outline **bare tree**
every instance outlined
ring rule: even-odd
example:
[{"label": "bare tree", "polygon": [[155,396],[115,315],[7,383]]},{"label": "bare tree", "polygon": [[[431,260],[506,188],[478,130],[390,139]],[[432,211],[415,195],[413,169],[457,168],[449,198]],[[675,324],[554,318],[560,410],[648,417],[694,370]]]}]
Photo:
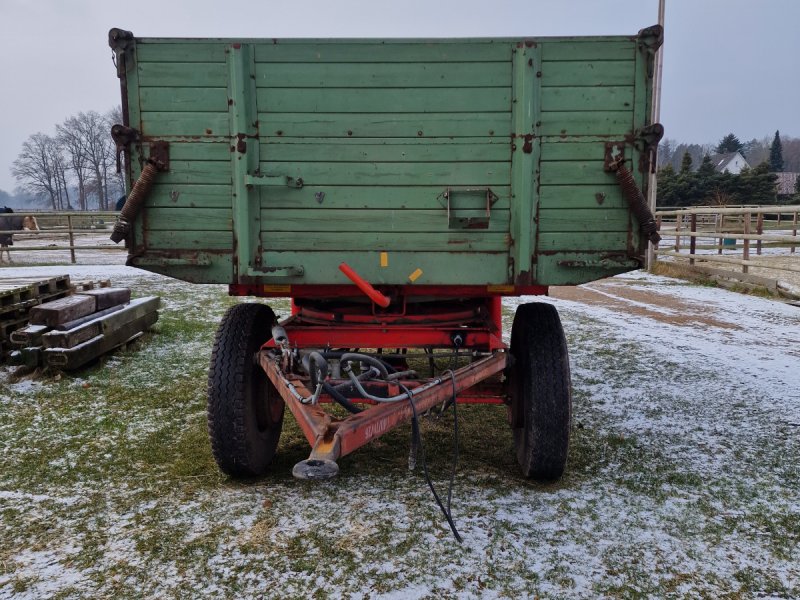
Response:
[{"label": "bare tree", "polygon": [[114,168],[111,179],[110,190],[112,198],[116,198],[124,194],[125,190],[125,172],[123,167],[117,173],[116,166],[116,148],[110,136],[111,127],[116,124],[123,124],[122,108],[119,104],[106,113],[105,117],[107,129],[109,133],[108,139],[114,158]]},{"label": "bare tree", "polygon": [[109,196],[109,171],[114,163],[114,148],[110,136],[106,118],[95,111],[90,111],[85,113],[81,112],[75,118],[74,124],[76,133],[81,139],[88,163],[93,185],[89,186],[87,181],[86,189],[94,191],[97,196],[98,208],[102,210],[108,210],[111,204]]},{"label": "bare tree", "polygon": [[37,196],[48,198],[53,210],[60,210],[69,206],[68,183],[66,175],[66,165],[62,149],[56,139],[40,132],[32,135],[23,143],[22,150],[14,162],[11,170],[13,175],[23,189]]},{"label": "bare tree", "polygon": [[73,116],[69,118],[62,124],[56,127],[58,140],[66,152],[67,158],[71,171],[75,174],[78,188],[78,209],[83,210],[88,210],[87,187],[87,181],[90,175],[90,163],[84,139],[80,132],[80,128],[77,118]]}]

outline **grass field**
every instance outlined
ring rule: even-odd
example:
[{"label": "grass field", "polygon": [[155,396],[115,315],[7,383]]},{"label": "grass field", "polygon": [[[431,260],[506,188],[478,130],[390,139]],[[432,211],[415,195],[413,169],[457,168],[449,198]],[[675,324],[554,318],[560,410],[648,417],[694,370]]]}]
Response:
[{"label": "grass field", "polygon": [[[221,476],[211,457],[205,422],[205,378],[215,326],[232,302],[222,286],[194,286],[123,267],[71,267],[75,278],[110,277],[115,284],[134,286],[136,296],[158,294],[164,299],[159,324],[136,346],[78,373],[15,378],[9,368],[0,371],[0,598],[265,598],[678,597],[800,597],[800,310],[773,301],[636,273],[612,283],[640,295],[622,298],[628,309],[556,298],[570,344],[574,394],[573,439],[566,477],[554,485],[536,485],[518,476],[504,410],[494,407],[459,408],[461,463],[456,480],[453,513],[465,544],[455,543],[419,472],[407,471],[409,428],[395,431],[341,461],[339,478],[324,484],[293,480],[290,467],[308,455],[308,446],[288,412],[272,476],[238,483]],[[452,451],[452,414],[422,422],[430,469],[441,488],[447,483]],[[516,302],[508,301],[504,311],[509,327]],[[287,303],[275,302],[276,313],[288,314]],[[41,267],[41,273],[66,272],[66,268]],[[612,285],[596,292],[614,295]],[[646,294],[660,300],[648,305]]]}]

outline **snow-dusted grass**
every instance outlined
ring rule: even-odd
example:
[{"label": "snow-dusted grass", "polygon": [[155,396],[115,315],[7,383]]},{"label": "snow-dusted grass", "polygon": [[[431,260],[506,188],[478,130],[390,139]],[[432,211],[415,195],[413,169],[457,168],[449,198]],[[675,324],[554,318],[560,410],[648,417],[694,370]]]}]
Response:
[{"label": "snow-dusted grass", "polygon": [[[75,279],[110,277],[115,284],[134,286],[137,295],[160,294],[165,302],[160,321],[134,352],[117,354],[78,374],[12,382],[8,369],[0,374],[0,597],[38,598],[333,597],[373,598],[522,597],[790,597],[800,595],[800,308],[635,272],[595,288],[629,306],[629,310],[555,299],[569,338],[574,390],[573,440],[567,475],[555,485],[535,485],[518,477],[503,409],[492,407],[459,408],[462,465],[455,483],[454,516],[466,543],[454,542],[419,473],[406,470],[409,430],[400,428],[340,462],[340,478],[326,484],[295,481],[289,473],[292,465],[308,455],[308,447],[288,413],[273,476],[254,481],[233,482],[218,474],[205,435],[205,375],[214,329],[230,300],[222,286],[193,286],[126,267],[70,267]],[[451,458],[452,413],[424,422],[423,433],[432,472],[443,485]],[[641,315],[644,299],[619,300],[617,285],[662,299],[652,318]],[[678,325],[672,317],[689,310],[697,317]],[[509,326],[517,300],[507,300],[504,313]],[[285,302],[275,304],[279,315],[289,312]]]}]

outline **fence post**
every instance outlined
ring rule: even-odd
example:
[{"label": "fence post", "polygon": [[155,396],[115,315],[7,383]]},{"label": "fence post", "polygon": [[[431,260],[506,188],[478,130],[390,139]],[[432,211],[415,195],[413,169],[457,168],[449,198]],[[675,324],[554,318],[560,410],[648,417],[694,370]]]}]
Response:
[{"label": "fence post", "polygon": [[[757,217],[757,233],[760,237],[763,233],[764,216],[763,213],[759,213]],[[758,239],[756,243],[757,247],[757,255],[761,255],[762,251],[762,240]]]},{"label": "fence post", "polygon": [[72,221],[72,215],[68,213],[67,217],[68,227],[69,240],[71,259],[72,264],[76,263],[75,249],[74,240],[73,226]]},{"label": "fence post", "polygon": [[[751,224],[752,214],[748,212],[744,214],[743,227],[745,237],[743,241],[743,261],[749,261],[750,245],[750,241],[748,237],[751,231]],[[742,273],[748,273],[749,269],[748,265],[744,264],[742,267]]]},{"label": "fence post", "polygon": [[[797,208],[795,210],[792,222],[792,236],[796,238],[797,236],[798,212]],[[796,244],[796,239],[791,248],[790,252],[795,254]]]},{"label": "fence post", "polygon": [[697,230],[697,214],[692,212],[690,219],[690,255],[689,264],[693,266],[695,261],[694,256],[696,252],[696,243],[697,239],[695,234]]},{"label": "fence post", "polygon": [[675,243],[674,248],[675,252],[680,252],[680,233],[682,221],[682,214],[676,214],[675,235]]},{"label": "fence post", "polygon": [[724,241],[723,232],[724,234],[724,230],[725,214],[718,214],[718,231],[721,235],[720,234],[719,241],[718,254],[722,255],[723,251]]}]

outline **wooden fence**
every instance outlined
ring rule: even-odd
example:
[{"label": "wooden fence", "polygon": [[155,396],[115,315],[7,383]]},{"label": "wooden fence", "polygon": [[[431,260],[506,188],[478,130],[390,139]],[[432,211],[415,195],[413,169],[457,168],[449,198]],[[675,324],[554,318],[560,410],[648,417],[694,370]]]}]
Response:
[{"label": "wooden fence", "polygon": [[796,252],[800,239],[797,234],[800,206],[761,206],[711,207],[707,206],[673,210],[657,210],[656,215],[662,240],[659,247],[655,252],[657,262],[664,259],[694,267],[719,267],[724,270],[740,272],[739,280],[746,281],[752,269],[767,270],[771,278],[785,278],[788,282],[800,281],[800,255]]},{"label": "wooden fence", "polygon": [[95,212],[91,211],[57,212],[36,212],[26,213],[19,211],[15,215],[32,214],[36,218],[40,231],[0,231],[13,234],[14,244],[7,249],[12,253],[25,252],[41,252],[69,254],[71,263],[75,264],[77,260],[76,253],[82,252],[104,250],[111,252],[125,251],[124,244],[114,244],[109,238],[114,223],[118,216],[119,212]]}]

